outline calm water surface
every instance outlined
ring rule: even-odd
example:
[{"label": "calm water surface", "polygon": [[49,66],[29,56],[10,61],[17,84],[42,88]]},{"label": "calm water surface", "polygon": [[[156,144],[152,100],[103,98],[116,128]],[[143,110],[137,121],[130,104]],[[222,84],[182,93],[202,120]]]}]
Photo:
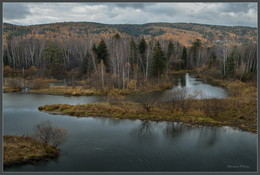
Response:
[{"label": "calm water surface", "polygon": [[[193,127],[172,122],[145,122],[137,120],[119,120],[99,117],[79,118],[61,115],[52,115],[47,113],[39,112],[37,106],[48,104],[82,104],[91,103],[105,100],[101,97],[70,97],[43,95],[21,94],[3,94],[4,106],[4,134],[9,135],[14,135],[31,134],[33,126],[45,120],[50,120],[53,126],[66,128],[68,131],[68,140],[61,146],[62,151],[60,156],[56,159],[48,162],[41,162],[36,165],[27,165],[15,166],[5,169],[5,171],[61,171],[65,172],[72,171],[76,172],[85,171],[173,171],[256,171],[257,163],[257,135],[249,132],[245,132],[228,127],[217,128],[203,127]],[[220,98],[227,95],[224,89],[203,83],[194,78],[189,75],[185,75],[183,79],[185,80],[185,84],[179,84],[176,88],[190,88],[189,90],[199,89],[199,87],[208,87],[213,91],[210,95],[210,90],[206,90],[208,95]],[[179,81],[177,77],[175,81]]]},{"label": "calm water surface", "polygon": [[204,83],[205,82],[201,80],[187,73],[185,74],[175,75],[174,77],[175,85],[172,89],[165,91],[165,95],[166,93],[168,96],[168,92],[170,92],[182,89],[182,90],[186,90],[186,91],[189,95],[193,94],[197,92],[200,92],[200,95],[196,97],[199,98],[205,98],[203,99],[210,98],[225,98],[228,96],[227,92],[223,88]]}]

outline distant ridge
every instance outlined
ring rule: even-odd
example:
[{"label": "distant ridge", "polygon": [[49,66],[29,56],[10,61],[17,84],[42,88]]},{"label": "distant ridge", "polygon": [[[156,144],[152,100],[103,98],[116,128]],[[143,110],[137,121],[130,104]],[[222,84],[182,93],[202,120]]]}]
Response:
[{"label": "distant ridge", "polygon": [[106,24],[94,22],[56,22],[58,23],[41,24],[24,26],[7,23],[3,23],[3,37],[5,41],[8,38],[30,38],[34,37],[39,38],[54,38],[58,39],[67,38],[85,38],[89,37],[104,38],[113,36],[117,33],[124,37],[139,37],[143,36],[147,38],[164,39],[177,41],[186,46],[190,46],[195,39],[201,39],[205,44],[210,45],[214,44],[214,42],[227,40],[236,44],[246,44],[250,42],[256,42],[257,36],[257,28],[244,26],[232,26],[216,25],[192,23],[167,23],[163,22],[140,24]]}]

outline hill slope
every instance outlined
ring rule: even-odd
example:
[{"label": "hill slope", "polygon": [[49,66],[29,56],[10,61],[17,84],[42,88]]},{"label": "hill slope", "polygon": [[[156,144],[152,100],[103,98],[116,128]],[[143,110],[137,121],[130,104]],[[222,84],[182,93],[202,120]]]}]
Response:
[{"label": "hill slope", "polygon": [[99,39],[113,36],[118,32],[121,36],[130,37],[139,37],[143,36],[147,38],[153,37],[157,39],[163,38],[164,39],[177,41],[182,44],[186,46],[190,46],[192,42],[196,39],[201,39],[205,44],[210,45],[216,42],[226,40],[238,44],[246,44],[250,42],[256,42],[257,36],[257,28],[238,26],[225,26],[209,25],[189,23],[150,23],[138,25],[139,24],[105,24],[89,22],[65,22],[63,23],[58,23],[35,25],[25,26],[21,26],[5,23],[4,22],[3,35],[4,40],[11,37],[24,38],[29,38],[33,37],[40,38],[56,38],[60,39],[69,38],[85,38],[92,37]]}]

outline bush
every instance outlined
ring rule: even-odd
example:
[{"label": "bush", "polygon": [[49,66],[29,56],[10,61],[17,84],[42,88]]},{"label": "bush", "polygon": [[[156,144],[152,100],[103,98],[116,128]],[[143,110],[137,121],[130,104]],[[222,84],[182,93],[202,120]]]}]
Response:
[{"label": "bush", "polygon": [[213,117],[217,117],[219,113],[223,112],[225,110],[225,106],[226,106],[223,100],[219,99],[206,99],[204,100],[203,101],[202,110],[206,116]]},{"label": "bush", "polygon": [[21,78],[10,78],[6,80],[6,83],[7,87],[14,89],[22,89],[23,87],[23,79]]},{"label": "bush", "polygon": [[33,80],[32,80],[31,84],[32,82],[31,87],[33,89],[39,89],[48,88],[49,86],[47,82],[45,81],[43,80],[45,79],[38,78]]},{"label": "bush", "polygon": [[55,128],[51,126],[51,122],[49,121],[44,121],[39,124],[35,125],[33,129],[34,131],[33,137],[37,140],[45,144],[49,144],[55,147],[57,147],[61,145],[66,139],[67,135],[67,133],[66,129],[62,128]]}]

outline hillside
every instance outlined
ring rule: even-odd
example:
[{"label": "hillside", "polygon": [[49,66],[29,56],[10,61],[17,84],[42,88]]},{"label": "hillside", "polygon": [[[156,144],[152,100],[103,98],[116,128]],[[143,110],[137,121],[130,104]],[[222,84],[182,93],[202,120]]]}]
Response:
[{"label": "hillside", "polygon": [[190,46],[192,42],[196,39],[201,39],[204,44],[211,45],[215,42],[220,42],[224,40],[227,40],[233,43],[240,44],[246,44],[250,42],[256,42],[257,36],[257,28],[238,26],[225,26],[209,25],[190,23],[150,23],[138,25],[139,24],[105,24],[89,22],[66,22],[62,23],[57,23],[36,25],[24,26],[13,25],[13,24],[4,23],[3,28],[3,37],[4,41],[8,38],[12,37],[23,38],[29,38],[33,37],[40,38],[54,38],[58,39],[71,38],[90,38],[88,37],[99,39],[114,36],[117,32],[121,36],[132,37],[130,36],[137,37],[144,36],[147,38],[153,37],[157,39],[163,38],[164,39],[176,41],[186,46]]}]

